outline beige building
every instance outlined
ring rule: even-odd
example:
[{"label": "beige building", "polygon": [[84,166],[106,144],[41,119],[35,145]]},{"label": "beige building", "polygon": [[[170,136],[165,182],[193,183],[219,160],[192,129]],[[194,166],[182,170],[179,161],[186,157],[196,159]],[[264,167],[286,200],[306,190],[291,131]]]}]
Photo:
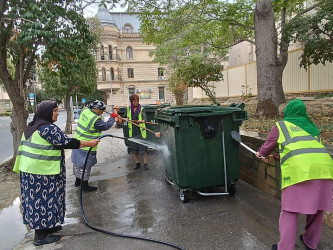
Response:
[{"label": "beige building", "polygon": [[3,84],[0,88],[0,113],[5,113],[12,110],[12,104],[9,97],[7,92]]},{"label": "beige building", "polygon": [[[107,105],[122,106],[130,104],[129,97],[134,93],[140,95],[140,104],[155,104],[156,102],[167,103],[175,103],[175,97],[168,89],[168,71],[166,67],[153,62],[153,58],[149,56],[149,52],[156,48],[152,45],[148,45],[143,42],[139,35],[140,23],[138,16],[123,12],[109,12],[105,7],[100,7],[96,16],[99,20],[104,30],[101,40],[101,45],[99,50],[96,54],[96,64],[98,71],[97,89],[106,92],[108,95]],[[188,91],[187,99],[191,99],[191,91]]]}]

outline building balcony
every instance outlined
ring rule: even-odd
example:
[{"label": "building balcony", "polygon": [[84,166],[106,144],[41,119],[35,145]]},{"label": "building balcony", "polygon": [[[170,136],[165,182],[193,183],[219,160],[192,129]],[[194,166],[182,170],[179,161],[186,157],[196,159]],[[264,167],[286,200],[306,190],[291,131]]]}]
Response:
[{"label": "building balcony", "polygon": [[117,54],[106,54],[106,53],[103,55],[102,56],[99,52],[96,56],[96,61],[121,61],[121,59],[119,55]]}]

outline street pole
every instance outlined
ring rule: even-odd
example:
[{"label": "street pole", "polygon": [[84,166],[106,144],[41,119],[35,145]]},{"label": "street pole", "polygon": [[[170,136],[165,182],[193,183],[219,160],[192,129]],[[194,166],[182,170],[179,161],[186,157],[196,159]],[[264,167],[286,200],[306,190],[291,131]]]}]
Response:
[{"label": "street pole", "polygon": [[110,79],[110,90],[111,90],[110,94],[111,108],[113,112],[113,98],[112,83],[112,72],[111,70]]},{"label": "street pole", "polygon": [[[111,69],[110,70],[110,95],[111,109],[112,113],[113,111],[113,105],[114,107],[113,102],[113,98],[112,83],[112,77],[113,77],[115,73],[115,69],[114,68],[113,73]],[[117,45],[115,45],[113,49],[116,49],[117,47]]]},{"label": "street pole", "polygon": [[76,109],[78,109],[78,104],[77,97],[77,93],[76,95]]},{"label": "street pole", "polygon": [[35,85],[34,86],[34,101],[33,114],[35,110],[36,111],[37,104],[36,100],[36,96]]}]

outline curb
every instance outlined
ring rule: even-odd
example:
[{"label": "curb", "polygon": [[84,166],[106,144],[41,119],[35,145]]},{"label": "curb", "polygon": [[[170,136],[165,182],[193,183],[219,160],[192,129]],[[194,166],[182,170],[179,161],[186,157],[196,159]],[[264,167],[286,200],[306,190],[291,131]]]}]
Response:
[{"label": "curb", "polygon": [[1,167],[11,160],[13,157],[13,155],[6,158],[6,159],[1,162],[0,163],[0,167]]}]

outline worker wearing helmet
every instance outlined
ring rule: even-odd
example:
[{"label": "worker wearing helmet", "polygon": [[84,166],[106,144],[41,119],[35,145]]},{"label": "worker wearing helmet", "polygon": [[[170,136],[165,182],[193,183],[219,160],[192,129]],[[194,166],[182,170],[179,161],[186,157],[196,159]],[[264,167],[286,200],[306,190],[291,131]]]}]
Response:
[{"label": "worker wearing helmet", "polygon": [[[102,115],[106,108],[105,102],[99,100],[95,100],[90,103],[87,107],[83,109],[80,115],[78,123],[74,137],[79,140],[89,140],[101,137],[102,132],[111,128],[115,121],[115,117],[119,115],[113,112],[107,122],[103,122]],[[92,166],[94,166],[97,162],[97,146],[91,149],[91,151],[88,158],[84,175],[84,179],[81,180],[84,166],[87,155],[90,148],[88,147],[72,150],[71,158],[73,165],[73,174],[76,176],[75,187],[79,187],[82,181],[82,190],[85,192],[89,192],[96,191],[97,187],[90,186],[88,182]]]}]

